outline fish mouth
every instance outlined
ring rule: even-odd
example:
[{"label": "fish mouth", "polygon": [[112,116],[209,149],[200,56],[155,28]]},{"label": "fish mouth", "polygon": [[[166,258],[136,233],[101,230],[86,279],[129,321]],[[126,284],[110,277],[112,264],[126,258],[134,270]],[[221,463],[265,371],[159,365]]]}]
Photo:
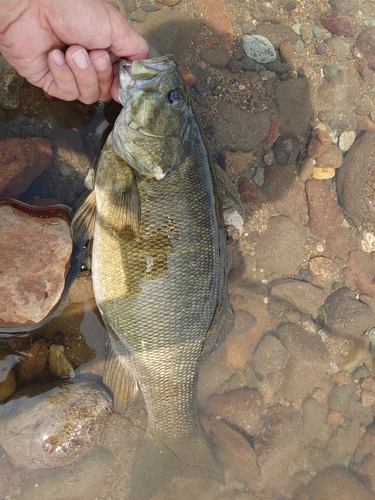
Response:
[{"label": "fish mouth", "polygon": [[130,87],[135,87],[141,90],[151,90],[157,88],[162,77],[166,74],[175,70],[177,65],[173,55],[170,54],[145,60],[138,60],[131,62],[125,59],[120,59],[119,66],[120,87],[123,91]]}]

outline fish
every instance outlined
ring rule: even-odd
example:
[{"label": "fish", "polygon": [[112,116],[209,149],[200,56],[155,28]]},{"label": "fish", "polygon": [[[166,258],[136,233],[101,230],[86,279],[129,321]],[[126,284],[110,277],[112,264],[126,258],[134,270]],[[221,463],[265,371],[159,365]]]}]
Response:
[{"label": "fish", "polygon": [[92,238],[92,278],[96,302],[109,335],[110,347],[105,366],[104,382],[113,393],[115,411],[122,413],[139,388],[142,393],[147,411],[147,428],[135,459],[132,475],[132,496],[138,500],[149,498],[175,476],[196,475],[221,481],[222,473],[199,419],[196,395],[200,367],[211,352],[220,346],[233,325],[233,313],[228,300],[226,241],[220,187],[210,153],[194,108],[192,96],[179,71],[173,54],[131,62],[119,60],[119,99],[123,107],[101,153],[96,170],[94,187],[78,207],[72,225],[74,238]]}]

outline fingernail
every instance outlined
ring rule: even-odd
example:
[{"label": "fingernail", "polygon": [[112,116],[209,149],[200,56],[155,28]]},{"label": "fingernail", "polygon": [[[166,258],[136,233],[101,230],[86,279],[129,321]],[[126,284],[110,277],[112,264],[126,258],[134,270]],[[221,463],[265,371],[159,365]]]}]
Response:
[{"label": "fingernail", "polygon": [[53,60],[57,65],[61,66],[65,63],[65,59],[64,55],[61,51],[56,49],[57,50],[52,51],[51,56]]},{"label": "fingernail", "polygon": [[104,55],[105,56],[102,56],[93,61],[93,64],[94,66],[97,71],[102,71],[106,69],[108,62],[108,57]]},{"label": "fingernail", "polygon": [[79,49],[73,53],[72,58],[76,66],[81,69],[85,69],[88,65],[88,58],[86,54],[83,49]]}]

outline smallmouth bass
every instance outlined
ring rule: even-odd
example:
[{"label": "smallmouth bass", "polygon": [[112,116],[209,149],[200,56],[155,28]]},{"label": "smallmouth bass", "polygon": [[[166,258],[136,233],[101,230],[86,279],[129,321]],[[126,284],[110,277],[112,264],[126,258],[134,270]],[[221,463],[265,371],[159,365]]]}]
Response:
[{"label": "smallmouth bass", "polygon": [[172,55],[130,63],[121,60],[119,98],[123,108],[103,149],[97,169],[94,188],[77,210],[73,223],[73,233],[78,237],[93,237],[92,260],[92,276],[96,301],[109,334],[111,350],[106,363],[104,382],[113,391],[115,410],[122,412],[139,387],[145,400],[148,416],[147,431],[136,457],[133,473],[133,496],[138,500],[149,498],[154,492],[175,475],[200,475],[219,478],[220,471],[211,453],[197,414],[196,394],[199,367],[212,350],[221,343],[233,324],[233,316],[227,297],[227,270],[226,243],[219,185],[206,143],[196,116],[189,90],[178,70]]}]

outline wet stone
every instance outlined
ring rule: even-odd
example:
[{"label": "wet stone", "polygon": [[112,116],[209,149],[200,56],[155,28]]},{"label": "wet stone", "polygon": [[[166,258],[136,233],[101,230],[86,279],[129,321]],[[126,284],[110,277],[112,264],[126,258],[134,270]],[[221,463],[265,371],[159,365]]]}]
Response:
[{"label": "wet stone", "polygon": [[353,15],[344,13],[337,11],[328,11],[321,16],[320,20],[324,27],[328,29],[331,32],[340,36],[351,37],[356,33],[357,27],[357,23],[356,19]]},{"label": "wet stone", "polygon": [[305,400],[302,407],[303,413],[303,442],[310,443],[317,439],[320,433],[326,418],[326,412],[321,404],[314,398],[310,398]]},{"label": "wet stone", "polygon": [[358,235],[353,227],[339,227],[327,236],[326,241],[326,248],[328,252],[335,255],[342,256],[348,253],[353,250],[356,246],[356,242]]},{"label": "wet stone", "polygon": [[264,268],[272,272],[287,273],[295,271],[299,266],[303,251],[302,245],[303,239],[302,233],[299,227],[291,220],[287,217],[283,216],[276,216],[269,219],[267,229],[265,233],[256,245],[255,257],[259,268]]},{"label": "wet stone", "polygon": [[4,401],[10,397],[14,393],[16,389],[16,381],[14,373],[12,369],[15,361],[13,356],[9,350],[4,348],[0,348],[0,403]]},{"label": "wet stone", "polygon": [[316,128],[312,132],[310,141],[308,147],[308,152],[309,156],[315,159],[320,156],[328,150],[332,143],[332,139],[327,133],[320,129]]},{"label": "wet stone", "polygon": [[293,401],[297,399],[306,397],[314,388],[326,373],[329,367],[329,353],[322,340],[318,335],[312,335],[298,325],[293,323],[287,323],[280,326],[277,331],[277,336],[288,350],[289,354],[289,359],[284,371],[284,381],[281,388],[281,392],[286,399]]},{"label": "wet stone", "polygon": [[122,0],[125,6],[126,10],[130,13],[135,11],[137,7],[136,4],[135,0]]},{"label": "wet stone", "polygon": [[17,398],[9,401],[4,405],[0,407],[0,444],[16,463],[32,468],[45,468],[63,466],[74,462],[85,455],[95,445],[106,425],[112,409],[111,399],[107,392],[96,383],[82,381],[74,384],[67,382],[54,386],[48,385],[38,386],[39,394],[32,396],[23,395],[18,393]]},{"label": "wet stone", "polygon": [[349,402],[351,395],[352,390],[346,385],[334,385],[331,390],[328,399],[328,406],[330,410],[341,411],[339,412],[344,413]]},{"label": "wet stone", "polygon": [[250,435],[254,435],[260,432],[262,424],[262,417],[264,409],[264,405],[262,397],[259,392],[253,389],[246,388],[243,388],[228,392],[221,395],[217,395],[211,396],[206,405],[206,409],[215,416],[217,415],[231,424],[242,429]]},{"label": "wet stone", "polygon": [[222,48],[218,47],[211,48],[206,48],[201,51],[200,55],[201,59],[215,68],[222,69],[226,68],[231,58],[230,54]]},{"label": "wet stone", "polygon": [[295,162],[298,152],[299,142],[297,137],[292,134],[284,134],[277,139],[273,146],[274,156],[275,154],[275,159],[279,165],[284,166],[288,165],[290,163]]},{"label": "wet stone", "polygon": [[280,49],[279,47],[281,57],[285,62],[289,63],[293,60],[294,56],[294,49],[293,44],[288,40],[284,40],[280,45]]},{"label": "wet stone", "polygon": [[40,379],[45,372],[48,360],[48,348],[46,340],[40,337],[39,339],[31,341],[30,346],[23,346],[21,352],[18,362],[15,367],[16,378],[22,384]]},{"label": "wet stone", "polygon": [[369,328],[373,326],[375,319],[375,315],[369,306],[365,303],[355,298],[355,293],[345,287],[343,287],[329,295],[326,300],[323,307],[324,313],[324,319],[326,323],[328,333],[344,338],[358,338]]},{"label": "wet stone", "polygon": [[38,137],[22,138],[14,137],[0,141],[0,198],[16,198],[26,190],[30,185],[50,164],[53,156],[52,146],[50,140]]},{"label": "wet stone", "polygon": [[16,110],[19,106],[19,90],[25,81],[25,78],[19,75],[13,67],[9,69],[4,69],[0,74],[0,104],[3,109]]},{"label": "wet stone", "polygon": [[226,50],[230,50],[233,40],[233,28],[230,16],[226,4],[223,0],[197,0],[196,4],[197,6],[197,10],[201,12],[203,16],[203,20],[220,40],[222,47]]},{"label": "wet stone", "polygon": [[305,281],[297,280],[289,278],[284,279],[279,279],[272,282],[269,285],[271,291],[271,295],[286,300],[295,306],[300,311],[306,314],[314,314],[324,302],[326,295],[325,291],[321,288]]},{"label": "wet stone", "polygon": [[341,167],[343,160],[343,155],[342,150],[335,145],[332,144],[323,154],[316,158],[315,165],[317,167],[331,167],[335,169]]},{"label": "wet stone", "polygon": [[309,226],[311,231],[318,236],[326,236],[341,226],[344,220],[344,216],[326,187],[321,180],[315,179],[309,179],[306,183],[306,190],[309,215]]},{"label": "wet stone", "polygon": [[277,371],[285,367],[289,357],[288,351],[278,338],[272,335],[266,335],[261,340],[254,353],[253,359],[255,366],[255,371],[263,375]]},{"label": "wet stone", "polygon": [[268,39],[263,36],[259,35],[245,35],[243,39],[243,48],[247,56],[250,57],[256,61],[264,64],[276,60],[276,53],[273,45]]},{"label": "wet stone", "polygon": [[69,224],[64,219],[57,217],[49,217],[45,218],[33,217],[11,206],[3,205],[0,209],[0,226],[2,230],[2,239],[0,243],[0,267],[2,278],[0,286],[0,325],[4,327],[32,325],[44,319],[57,303],[61,297],[65,284],[65,277],[72,250],[72,244]]},{"label": "wet stone", "polygon": [[49,369],[52,374],[59,377],[64,378],[74,378],[75,374],[74,369],[72,365],[66,356],[64,346],[60,345],[52,344],[49,349]]},{"label": "wet stone", "polygon": [[358,37],[356,42],[356,46],[363,55],[367,62],[369,70],[375,70],[375,57],[374,53],[375,45],[375,26],[371,26],[364,30]]},{"label": "wet stone", "polygon": [[339,11],[347,13],[350,13],[358,9],[359,4],[359,0],[329,0],[329,3],[333,9]]}]

